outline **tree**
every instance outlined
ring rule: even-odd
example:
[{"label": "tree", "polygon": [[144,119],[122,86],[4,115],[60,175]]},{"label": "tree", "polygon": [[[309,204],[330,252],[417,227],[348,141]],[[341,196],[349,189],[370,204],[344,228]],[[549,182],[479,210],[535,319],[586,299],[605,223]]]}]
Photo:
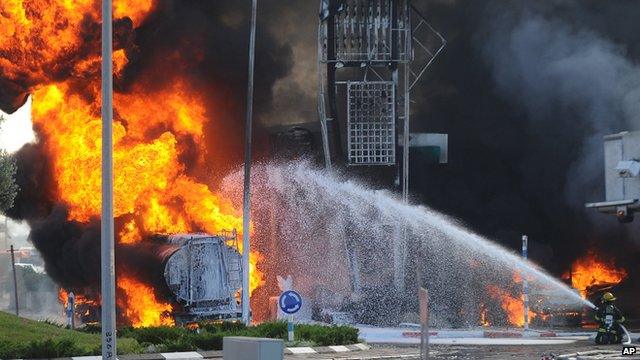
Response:
[{"label": "tree", "polygon": [[[4,212],[13,206],[14,201],[18,192],[19,188],[15,181],[17,167],[15,158],[2,149],[0,152],[0,212]],[[5,118],[0,114],[0,125],[4,122]]]}]

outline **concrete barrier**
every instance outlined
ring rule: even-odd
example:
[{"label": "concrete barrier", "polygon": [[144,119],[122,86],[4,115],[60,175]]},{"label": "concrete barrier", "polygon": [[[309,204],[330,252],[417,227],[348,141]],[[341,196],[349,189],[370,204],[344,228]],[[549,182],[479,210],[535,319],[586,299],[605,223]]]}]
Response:
[{"label": "concrete barrier", "polygon": [[242,337],[224,337],[223,342],[223,360],[282,360],[284,355],[284,341],[277,339]]}]

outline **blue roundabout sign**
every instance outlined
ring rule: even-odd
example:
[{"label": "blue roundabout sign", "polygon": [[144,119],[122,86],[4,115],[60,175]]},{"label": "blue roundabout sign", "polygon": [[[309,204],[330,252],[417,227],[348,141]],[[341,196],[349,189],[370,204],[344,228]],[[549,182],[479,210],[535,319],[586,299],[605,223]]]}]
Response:
[{"label": "blue roundabout sign", "polygon": [[298,292],[291,290],[289,290],[282,293],[279,298],[279,306],[282,311],[287,314],[293,314],[299,311],[302,305],[302,298]]}]

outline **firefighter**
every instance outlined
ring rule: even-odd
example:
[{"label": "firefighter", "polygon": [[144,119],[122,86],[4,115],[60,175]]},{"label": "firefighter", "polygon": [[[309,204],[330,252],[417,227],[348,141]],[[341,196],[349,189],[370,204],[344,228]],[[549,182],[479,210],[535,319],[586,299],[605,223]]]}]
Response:
[{"label": "firefighter", "polygon": [[599,325],[597,335],[595,340],[597,344],[617,344],[622,343],[623,331],[620,325],[626,320],[619,309],[614,305],[615,297],[612,293],[606,292],[601,296],[601,305],[597,308],[595,318]]}]

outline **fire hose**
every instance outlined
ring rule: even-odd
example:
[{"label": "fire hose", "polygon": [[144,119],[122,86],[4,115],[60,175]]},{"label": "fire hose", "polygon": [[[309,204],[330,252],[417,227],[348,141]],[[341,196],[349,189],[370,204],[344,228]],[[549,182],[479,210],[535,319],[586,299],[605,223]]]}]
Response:
[{"label": "fire hose", "polygon": [[626,345],[632,344],[631,343],[631,337],[629,333],[625,327],[621,324],[618,325],[623,329],[627,337],[627,341],[623,343]]}]

